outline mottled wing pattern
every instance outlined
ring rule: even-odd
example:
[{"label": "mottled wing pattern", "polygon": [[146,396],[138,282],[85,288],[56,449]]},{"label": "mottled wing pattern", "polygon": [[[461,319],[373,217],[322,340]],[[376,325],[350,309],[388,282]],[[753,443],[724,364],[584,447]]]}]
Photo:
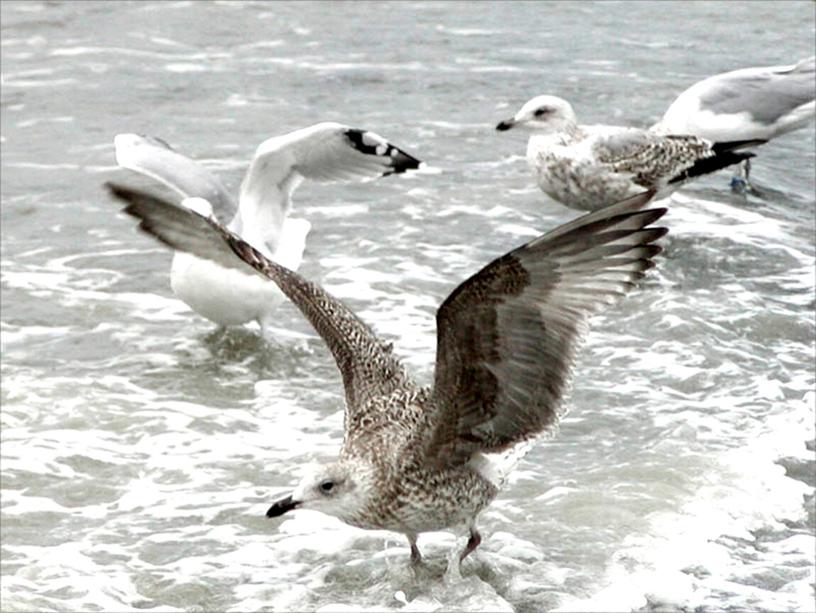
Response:
[{"label": "mottled wing pattern", "polygon": [[212,205],[214,213],[218,219],[226,223],[233,217],[237,208],[235,201],[219,178],[213,173],[198,163],[174,150],[170,145],[160,138],[128,133],[117,135],[114,139],[116,161],[122,167],[149,177],[170,187],[185,198],[196,197],[205,199]]},{"label": "mottled wing pattern", "polygon": [[294,272],[273,262],[225,227],[192,211],[174,205],[148,194],[126,187],[108,184],[111,194],[129,204],[123,211],[141,220],[139,228],[173,249],[185,251],[223,266],[252,274],[253,270],[276,283],[283,293],[298,307],[327,345],[335,360],[341,373],[345,387],[347,408],[347,421],[373,397],[387,394],[408,380],[402,364],[391,354],[391,346],[377,338],[368,326],[341,302],[316,285]]},{"label": "mottled wing pattern", "polygon": [[455,289],[437,311],[437,354],[433,398],[436,413],[430,418],[433,426],[424,448],[429,460],[442,465],[466,462],[475,451],[496,452],[555,427],[562,411],[562,397],[569,384],[576,349],[586,331],[588,317],[633,287],[653,264],[652,259],[661,249],[653,243],[667,230],[650,226],[665,213],[665,209],[641,210],[654,194],[648,191],[575,220],[495,260]]},{"label": "mottled wing pattern", "polygon": [[734,141],[713,144],[711,148],[714,155],[701,158],[672,177],[667,183],[672,184],[679,184],[687,180],[701,175],[708,174],[749,159],[756,156],[752,152],[736,151],[742,148],[762,144],[767,141],[757,139]]},{"label": "mottled wing pattern", "polygon": [[597,159],[602,163],[610,165],[615,172],[632,173],[634,183],[647,188],[659,185],[692,166],[695,162],[715,155],[708,141],[694,136],[663,136],[642,130],[626,129],[618,133],[597,138],[593,148]]}]

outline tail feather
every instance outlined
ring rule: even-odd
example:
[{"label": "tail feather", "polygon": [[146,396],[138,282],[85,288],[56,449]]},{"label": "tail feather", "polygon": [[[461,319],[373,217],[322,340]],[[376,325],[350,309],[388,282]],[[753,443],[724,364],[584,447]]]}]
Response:
[{"label": "tail feather", "polygon": [[749,139],[745,140],[725,141],[713,143],[712,150],[716,153],[721,153],[761,145],[767,143],[767,140],[761,139]]}]

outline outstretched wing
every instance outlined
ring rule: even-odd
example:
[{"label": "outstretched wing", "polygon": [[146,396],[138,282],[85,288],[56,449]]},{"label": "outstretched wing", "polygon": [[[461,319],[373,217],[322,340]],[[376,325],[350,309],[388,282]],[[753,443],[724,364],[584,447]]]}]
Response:
[{"label": "outstretched wing", "polygon": [[275,282],[284,294],[298,307],[327,345],[335,360],[342,376],[346,395],[346,423],[368,400],[376,396],[390,393],[397,386],[406,384],[408,380],[402,364],[391,354],[391,346],[377,338],[370,328],[341,302],[316,285],[294,272],[270,260],[238,236],[220,224],[191,210],[180,207],[143,192],[119,185],[107,184],[111,194],[129,204],[123,211],[141,220],[139,228],[171,248],[188,252],[198,257],[210,260],[222,266],[253,274],[253,271]]},{"label": "outstretched wing", "polygon": [[291,194],[305,178],[322,182],[372,179],[417,168],[421,162],[373,132],[355,129],[340,124],[327,122],[318,124],[266,140],[259,145],[241,187],[238,222],[235,229],[245,237],[247,228],[261,228],[258,239],[267,244],[273,252],[278,242],[282,222],[288,212]]},{"label": "outstretched wing", "polygon": [[649,191],[581,217],[497,259],[456,288],[437,311],[437,355],[433,395],[437,414],[431,417],[434,427],[424,448],[429,460],[440,464],[464,463],[475,451],[496,452],[555,427],[562,413],[561,400],[569,384],[576,348],[587,330],[587,317],[631,289],[653,263],[652,259],[661,249],[652,243],[665,234],[667,230],[651,226],[667,209],[641,210],[654,194]]},{"label": "outstretched wing", "polygon": [[308,179],[320,181],[365,180],[393,174],[398,174],[419,167],[420,161],[374,132],[349,127],[338,123],[324,122],[278,137],[269,139],[258,148],[256,159],[268,163],[285,150],[292,158],[292,169]]},{"label": "outstretched wing", "polygon": [[237,208],[235,202],[220,179],[210,171],[191,159],[177,152],[167,143],[159,138],[128,133],[117,135],[114,139],[116,161],[122,167],[140,173],[167,185],[185,198],[196,197],[205,199],[210,203],[217,218],[225,223],[229,222],[235,214]]}]

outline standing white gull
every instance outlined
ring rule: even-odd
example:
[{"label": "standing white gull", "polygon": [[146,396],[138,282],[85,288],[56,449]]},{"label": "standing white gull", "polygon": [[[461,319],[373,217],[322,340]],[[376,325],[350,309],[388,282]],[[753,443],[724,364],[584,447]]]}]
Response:
[{"label": "standing white gull", "polygon": [[[745,68],[715,75],[699,81],[681,93],[651,130],[661,134],[692,134],[713,141],[727,141],[757,139],[769,140],[807,125],[816,115],[816,55],[792,65]],[[746,186],[750,169],[747,160],[743,166],[743,176],[734,183],[735,187]]]},{"label": "standing white gull", "polygon": [[475,522],[478,515],[497,494],[520,448],[542,433],[554,431],[564,410],[562,399],[569,386],[577,348],[587,333],[589,317],[634,287],[661,249],[653,243],[667,231],[653,225],[667,209],[643,209],[654,193],[644,193],[576,219],[496,259],[457,287],[437,310],[437,354],[433,388],[418,387],[392,352],[391,345],[379,339],[351,310],[320,287],[270,259],[216,221],[128,187],[110,186],[112,193],[129,204],[124,211],[140,220],[140,228],[169,246],[276,283],[309,320],[334,357],[345,387],[345,436],[339,459],[308,476],[286,497],[272,504],[266,515],[273,518],[298,508],[319,510],[360,528],[393,530],[408,537],[414,564],[422,559],[416,543],[419,532],[465,528],[471,537],[457,559],[452,551],[450,571],[481,543]]},{"label": "standing white gull", "polygon": [[[199,164],[177,152],[160,139],[131,134],[120,134],[115,137],[116,160],[120,166],[146,175],[171,187],[185,199],[181,203],[207,216],[213,216],[267,257],[291,269],[297,269],[300,265],[310,224],[307,220],[288,218],[292,194],[305,178],[321,182],[371,179],[417,168],[421,162],[374,133],[328,122],[318,124],[266,140],[258,148],[242,183],[237,204],[217,176]],[[175,251],[171,269],[171,286],[175,294],[199,314],[221,326],[238,325],[257,320],[263,333],[274,322],[275,309],[284,298],[276,285],[222,267],[212,262],[181,251]]]},{"label": "standing white gull", "polygon": [[543,94],[528,101],[512,118],[500,122],[496,127],[500,132],[521,126],[533,132],[528,141],[527,158],[541,189],[552,198],[567,206],[584,210],[594,210],[648,189],[657,189],[659,198],[667,196],[685,180],[715,171],[749,158],[754,154],[733,151],[758,141],[745,141],[715,144],[696,136],[680,135],[662,135],[642,129],[603,125],[579,125],[571,105],[565,99]]}]

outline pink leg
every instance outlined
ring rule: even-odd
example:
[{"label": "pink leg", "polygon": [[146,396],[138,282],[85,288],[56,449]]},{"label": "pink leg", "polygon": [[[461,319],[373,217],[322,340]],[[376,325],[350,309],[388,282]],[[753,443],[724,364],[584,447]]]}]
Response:
[{"label": "pink leg", "polygon": [[481,536],[474,526],[470,526],[470,536],[466,546],[460,557],[460,562],[462,561],[471,553],[478,547],[481,542]]},{"label": "pink leg", "polygon": [[421,563],[422,557],[416,543],[416,537],[409,535],[408,537],[411,548],[411,562],[412,566],[416,566]]}]

